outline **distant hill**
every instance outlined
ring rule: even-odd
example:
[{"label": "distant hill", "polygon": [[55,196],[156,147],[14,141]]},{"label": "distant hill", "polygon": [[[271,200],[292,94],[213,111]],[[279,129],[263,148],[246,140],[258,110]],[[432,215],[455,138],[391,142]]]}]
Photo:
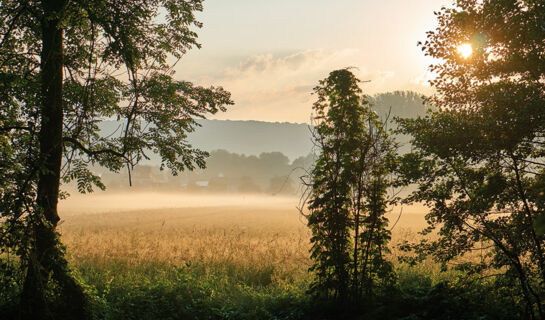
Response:
[{"label": "distant hill", "polygon": [[[249,156],[257,156],[262,153],[279,152],[288,157],[291,162],[299,157],[303,157],[312,152],[311,134],[307,124],[254,121],[210,120],[197,120],[201,126],[187,136],[190,144],[195,147],[206,151],[223,150],[233,153]],[[423,104],[422,95],[415,92],[405,91],[397,91],[380,94],[370,97],[373,108],[383,120],[389,112],[391,121],[395,116],[404,117],[413,117],[424,114],[427,107]],[[100,124],[104,134],[121,134],[120,123],[113,121],[105,121]],[[158,165],[160,161],[157,156],[151,155],[151,161],[147,164]],[[409,140],[405,136],[404,141]]]},{"label": "distant hill", "polygon": [[[206,151],[225,150],[234,153],[250,156],[256,156],[266,152],[280,152],[285,155],[292,161],[299,157],[308,155],[312,150],[312,144],[308,124],[287,123],[254,121],[212,120],[200,120],[196,121],[202,126],[196,128],[194,132],[188,134],[188,141],[192,146]],[[115,121],[104,121],[99,124],[103,135],[120,135],[122,131],[120,123]],[[155,165],[159,165],[159,158],[152,154],[148,154],[151,158],[151,162]]]},{"label": "distant hill", "polygon": [[[207,120],[198,120],[202,126],[189,135],[189,141],[195,146],[204,150],[211,151],[221,149],[234,153],[249,155],[258,155],[264,152],[280,152],[287,156],[292,161],[298,157],[305,156],[312,151],[311,135],[307,124],[286,123],[254,121]],[[414,117],[424,114],[427,108],[423,103],[422,95],[418,93],[409,91],[395,91],[371,96],[370,102],[373,104],[373,108],[383,120],[389,112],[391,121],[394,117]]]}]

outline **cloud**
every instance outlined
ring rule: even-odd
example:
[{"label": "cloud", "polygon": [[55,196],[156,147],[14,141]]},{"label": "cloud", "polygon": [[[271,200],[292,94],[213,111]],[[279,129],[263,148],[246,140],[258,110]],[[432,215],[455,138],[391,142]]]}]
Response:
[{"label": "cloud", "polygon": [[[218,75],[218,79],[224,87],[232,92],[236,105],[229,113],[223,116],[227,118],[258,119],[266,119],[276,121],[288,121],[307,122],[310,116],[312,105],[314,98],[311,94],[318,81],[326,77],[333,70],[350,66],[357,66],[360,54],[359,50],[353,49],[334,50],[305,50],[284,55],[264,54],[250,56],[234,65],[228,66]],[[392,73],[386,72],[382,74],[373,75],[373,78],[390,77]],[[369,75],[367,71],[360,68],[357,73]]]},{"label": "cloud", "polygon": [[370,94],[386,91],[392,86],[392,82],[397,81],[395,72],[388,70],[371,69],[365,66],[365,53],[358,49],[347,48],[340,50],[306,50],[282,54],[267,53],[254,55],[235,60],[227,61],[219,69],[209,70],[208,75],[200,74],[196,83],[220,85],[232,93],[232,97],[235,102],[235,106],[230,107],[228,112],[215,116],[220,119],[229,119],[304,122],[308,122],[315,97],[312,94],[313,88],[333,70],[348,67],[354,67],[353,71],[360,80],[371,82],[360,85],[365,92]]},{"label": "cloud", "polygon": [[413,78],[407,83],[405,87],[407,90],[411,90],[419,92],[427,95],[431,95],[435,93],[435,89],[430,85],[430,80],[435,80],[438,75],[430,71],[426,71],[417,77]]},{"label": "cloud", "polygon": [[306,50],[284,55],[274,55],[270,53],[255,55],[246,58],[237,64],[227,66],[218,76],[223,79],[228,81],[253,80],[260,82],[274,83],[280,85],[298,83],[317,82],[312,77],[337,68],[347,67],[347,61],[357,56],[358,50],[346,49],[339,51],[313,50]]},{"label": "cloud", "polygon": [[435,79],[436,77],[437,76],[433,73],[429,71],[426,71],[426,72],[411,80],[410,82],[416,85],[424,86],[425,87],[430,87],[430,85],[429,81]]}]

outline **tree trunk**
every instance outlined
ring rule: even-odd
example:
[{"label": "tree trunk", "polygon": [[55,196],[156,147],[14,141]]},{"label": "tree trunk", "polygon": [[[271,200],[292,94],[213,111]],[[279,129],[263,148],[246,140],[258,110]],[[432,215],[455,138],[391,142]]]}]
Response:
[{"label": "tree trunk", "polygon": [[48,307],[48,303],[45,299],[45,294],[50,278],[57,283],[61,292],[61,297],[66,303],[62,313],[70,314],[72,318],[86,318],[86,300],[82,289],[76,281],[70,275],[63,251],[59,245],[56,230],[57,223],[60,219],[57,210],[60,180],[63,145],[62,135],[63,129],[63,31],[60,24],[64,8],[67,4],[67,0],[42,0],[43,15],[42,22],[41,83],[42,103],[40,113],[41,125],[39,135],[40,168],[38,176],[37,191],[37,208],[32,218],[33,234],[33,244],[27,261],[28,267],[21,297],[22,317],[26,319],[53,319],[53,311]]},{"label": "tree trunk", "polygon": [[63,32],[59,25],[59,17],[65,4],[66,0],[44,0],[42,3],[44,11],[44,17],[42,23],[43,46],[41,56],[42,107],[41,112],[41,127],[39,135],[40,153],[42,164],[38,180],[37,203],[46,221],[55,228],[59,220],[57,209],[59,191],[62,151],[63,109],[62,105],[63,83]]}]

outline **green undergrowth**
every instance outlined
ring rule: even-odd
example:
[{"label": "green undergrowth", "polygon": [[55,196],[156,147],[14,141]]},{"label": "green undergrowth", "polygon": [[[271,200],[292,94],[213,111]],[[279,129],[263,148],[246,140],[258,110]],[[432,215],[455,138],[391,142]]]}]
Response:
[{"label": "green undergrowth", "polygon": [[170,266],[148,263],[132,266],[122,262],[116,262],[108,266],[99,268],[92,264],[78,264],[78,275],[86,285],[92,299],[95,319],[301,319],[310,301],[305,293],[308,279],[301,278],[296,281],[287,275],[279,273],[273,266],[258,268],[241,268],[227,263],[204,266],[189,263],[182,266]]},{"label": "green undergrowth", "polygon": [[[203,265],[187,263],[181,266],[174,266],[158,263],[146,262],[135,265],[127,261],[112,261],[98,265],[92,261],[78,261],[74,268],[74,274],[84,286],[90,298],[93,319],[325,319],[520,319],[516,307],[517,302],[510,300],[509,294],[496,290],[493,278],[469,281],[463,274],[451,272],[444,273],[426,264],[414,267],[403,265],[397,267],[398,281],[395,287],[383,291],[378,295],[360,303],[334,303],[311,298],[306,292],[310,279],[308,273],[281,271],[271,265],[251,268],[229,263]],[[6,315],[16,314],[17,302],[16,297],[20,289],[20,276],[14,269],[10,272],[4,267],[0,279],[3,290],[0,294],[0,318],[9,319]]]}]

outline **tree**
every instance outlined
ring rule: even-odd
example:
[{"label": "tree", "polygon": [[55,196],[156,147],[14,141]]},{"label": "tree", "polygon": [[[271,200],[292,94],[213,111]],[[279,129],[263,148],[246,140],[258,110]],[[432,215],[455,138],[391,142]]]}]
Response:
[{"label": "tree", "polygon": [[348,69],[341,69],[330,73],[329,77],[321,81],[314,90],[318,97],[312,108],[315,112],[314,141],[319,150],[319,154],[309,180],[310,189],[308,224],[312,232],[311,256],[313,263],[311,269],[316,277],[311,287],[311,291],[320,296],[344,302],[348,301],[359,302],[364,294],[369,298],[374,294],[377,284],[389,284],[393,277],[392,267],[383,255],[388,252],[387,244],[390,238],[385,214],[388,201],[386,191],[391,182],[388,176],[390,169],[389,165],[393,158],[394,146],[378,117],[370,108],[366,99],[358,85],[359,81]]},{"label": "tree", "polygon": [[[141,0],[131,1],[93,0],[71,1],[66,0],[18,1],[8,0],[0,2],[0,147],[1,196],[2,232],[0,243],[2,252],[12,251],[21,257],[26,276],[21,297],[22,310],[27,318],[51,317],[50,302],[46,291],[55,289],[63,299],[59,304],[71,318],[85,318],[85,298],[79,284],[71,277],[55,229],[60,218],[57,211],[61,180],[65,182],[76,181],[80,192],[92,191],[93,186],[105,187],[87,166],[99,165],[118,172],[125,165],[129,170],[146,156],[150,149],[162,157],[162,166],[168,167],[174,174],[182,170],[203,167],[206,153],[192,148],[184,139],[197,125],[194,119],[222,110],[231,102],[229,93],[220,88],[202,88],[185,81],[174,80],[172,68],[187,50],[198,45],[193,27],[201,27],[193,12],[202,10],[202,0]],[[99,131],[98,123],[114,118],[121,124],[116,132],[104,133]]]},{"label": "tree", "polygon": [[436,13],[439,24],[436,30],[428,33],[427,41],[421,45],[426,54],[440,60],[430,68],[438,76],[430,82],[438,92],[430,101],[440,110],[414,120],[403,120],[404,131],[412,135],[415,151],[405,156],[404,170],[407,178],[419,183],[419,188],[408,200],[425,202],[432,208],[427,217],[430,227],[425,233],[437,229],[439,238],[419,246],[425,252],[432,252],[438,260],[446,264],[477,248],[490,246],[481,260],[476,263],[463,263],[459,267],[476,273],[494,269],[496,284],[511,295],[520,306],[524,306],[521,317],[544,319],[545,259],[544,251],[545,239],[536,227],[544,215],[544,178],[545,86],[544,82],[545,50],[545,5],[543,1],[487,0],[483,1],[457,1],[455,7]]}]

